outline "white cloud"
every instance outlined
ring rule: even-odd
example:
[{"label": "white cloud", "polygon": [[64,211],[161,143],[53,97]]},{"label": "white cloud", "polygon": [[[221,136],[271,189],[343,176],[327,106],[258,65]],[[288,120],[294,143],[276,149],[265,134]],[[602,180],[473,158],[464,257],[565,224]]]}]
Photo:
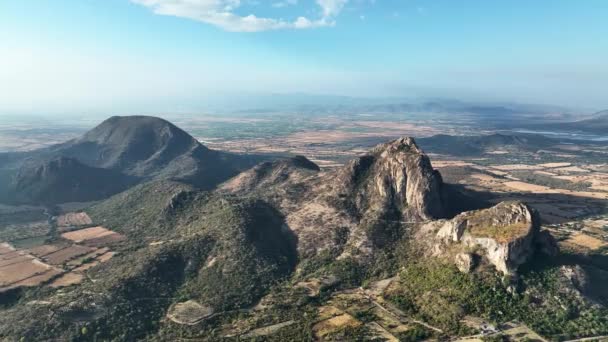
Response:
[{"label": "white cloud", "polygon": [[286,0],[284,1],[279,1],[272,4],[272,7],[277,8],[282,8],[295,5],[297,4],[297,0]]},{"label": "white cloud", "polygon": [[[284,29],[304,29],[331,26],[335,25],[335,17],[339,15],[348,0],[315,0],[322,13],[315,19],[301,16],[292,21],[277,18],[265,17],[259,17],[253,14],[241,15],[235,13],[235,9],[239,8],[244,3],[240,0],[131,0],[132,2],[149,8],[155,13],[161,15],[167,15],[192,19],[219,27],[227,31],[240,32],[254,32]],[[296,0],[283,0],[272,4],[271,6],[280,8],[298,4]]]},{"label": "white cloud", "polygon": [[338,15],[348,0],[316,0],[317,4],[322,8],[324,17],[330,17]]}]

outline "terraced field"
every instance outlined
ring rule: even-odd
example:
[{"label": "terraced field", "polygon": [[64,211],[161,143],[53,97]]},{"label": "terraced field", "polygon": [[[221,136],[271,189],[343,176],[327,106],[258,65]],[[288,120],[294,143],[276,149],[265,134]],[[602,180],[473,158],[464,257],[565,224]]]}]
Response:
[{"label": "terraced field", "polygon": [[58,239],[47,240],[45,235],[40,236],[33,245],[28,244],[23,246],[7,242],[0,242],[0,292],[20,287],[30,287],[44,285],[48,285],[54,288],[75,285],[82,281],[87,270],[112,258],[116,253],[110,249],[114,244],[125,240],[124,236],[100,226],[85,228],[78,228],[93,224],[86,214],[78,213],[70,213],[57,218],[57,224],[62,226],[66,230],[70,230],[60,235]]}]

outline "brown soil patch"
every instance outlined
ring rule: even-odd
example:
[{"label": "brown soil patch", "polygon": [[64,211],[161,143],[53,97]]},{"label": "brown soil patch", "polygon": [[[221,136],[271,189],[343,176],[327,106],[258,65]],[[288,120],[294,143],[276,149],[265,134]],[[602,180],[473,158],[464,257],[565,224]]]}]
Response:
[{"label": "brown soil patch", "polygon": [[92,247],[100,247],[114,244],[125,240],[127,238],[126,237],[120,234],[116,233],[111,234],[96,238],[87,240],[83,242],[83,244]]},{"label": "brown soil patch", "polygon": [[15,250],[13,251],[11,251],[0,256],[0,260],[9,260],[20,256],[21,254],[22,256],[22,252]]},{"label": "brown soil patch", "polygon": [[115,252],[108,252],[101,255],[96,259],[101,262],[105,262],[111,259],[115,254]]},{"label": "brown soil patch", "polygon": [[13,247],[6,243],[0,243],[0,256],[1,256],[8,253],[13,252],[15,249]]},{"label": "brown soil patch", "polygon": [[19,263],[32,260],[33,258],[30,256],[26,254],[19,254],[13,258],[5,259],[0,259],[0,267],[10,266],[10,265]]},{"label": "brown soil patch", "polygon": [[61,234],[61,236],[66,239],[71,240],[75,242],[81,242],[83,241],[101,237],[115,233],[101,226],[96,227],[87,228]]},{"label": "brown soil patch", "polygon": [[33,259],[19,263],[13,264],[6,266],[0,268],[0,286],[6,286],[26,279],[35,276],[40,275],[48,271],[52,267],[34,259]]},{"label": "brown soil patch", "polygon": [[29,249],[28,252],[37,257],[43,257],[59,250],[68,247],[65,245],[42,245]]},{"label": "brown soil patch", "polygon": [[69,272],[56,279],[52,282],[50,284],[51,287],[56,288],[60,287],[64,287],[81,283],[85,277],[81,274],[72,272]]},{"label": "brown soil patch", "polygon": [[42,258],[50,264],[56,265],[60,265],[65,263],[68,261],[80,256],[90,253],[93,249],[89,247],[82,246],[74,245],[49,254]]},{"label": "brown soil patch", "polygon": [[62,271],[58,269],[52,268],[41,274],[33,276],[18,282],[11,285],[12,288],[15,287],[25,286],[30,287],[39,285],[46,282],[62,273]]},{"label": "brown soil patch", "polygon": [[101,263],[100,262],[96,260],[91,262],[90,262],[82,265],[72,270],[74,272],[84,272],[89,269],[96,266]]}]

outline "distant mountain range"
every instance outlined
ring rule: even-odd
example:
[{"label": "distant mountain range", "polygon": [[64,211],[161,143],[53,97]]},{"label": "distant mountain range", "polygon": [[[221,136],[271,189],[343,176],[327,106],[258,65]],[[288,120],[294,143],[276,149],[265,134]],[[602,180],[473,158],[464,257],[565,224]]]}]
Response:
[{"label": "distant mountain range", "polygon": [[491,135],[471,136],[437,135],[430,137],[418,139],[419,144],[426,151],[434,153],[444,154],[458,156],[478,156],[493,150],[524,151],[536,151],[543,148],[547,148],[556,145],[560,140],[534,134],[489,134]]},{"label": "distant mountain range", "polygon": [[595,113],[592,117],[584,120],[574,121],[573,122],[555,123],[544,125],[544,129],[553,129],[567,131],[577,131],[589,133],[600,134],[608,134],[608,109],[600,112]]},{"label": "distant mountain range", "polygon": [[167,179],[178,180],[202,189],[210,189],[221,182],[260,162],[264,158],[257,156],[246,156],[216,151],[207,148],[180,128],[160,118],[144,116],[131,116],[129,117],[111,117],[79,138],[47,148],[24,153],[10,153],[0,154],[0,187],[4,188],[2,200],[10,202],[40,204],[87,201],[100,199],[121,191],[134,184],[153,179]]}]

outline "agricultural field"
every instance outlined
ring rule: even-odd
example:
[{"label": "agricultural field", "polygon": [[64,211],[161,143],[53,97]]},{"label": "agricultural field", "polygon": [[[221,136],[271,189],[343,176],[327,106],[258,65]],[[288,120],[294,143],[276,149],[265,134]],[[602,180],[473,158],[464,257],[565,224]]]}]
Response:
[{"label": "agricultural field", "polygon": [[86,213],[68,213],[42,221],[20,223],[18,222],[5,226],[2,237],[4,241],[0,241],[0,293],[15,288],[47,285],[54,288],[76,285],[83,281],[87,270],[111,259],[116,253],[110,249],[126,238],[122,235],[99,226],[83,228],[93,223]]}]

